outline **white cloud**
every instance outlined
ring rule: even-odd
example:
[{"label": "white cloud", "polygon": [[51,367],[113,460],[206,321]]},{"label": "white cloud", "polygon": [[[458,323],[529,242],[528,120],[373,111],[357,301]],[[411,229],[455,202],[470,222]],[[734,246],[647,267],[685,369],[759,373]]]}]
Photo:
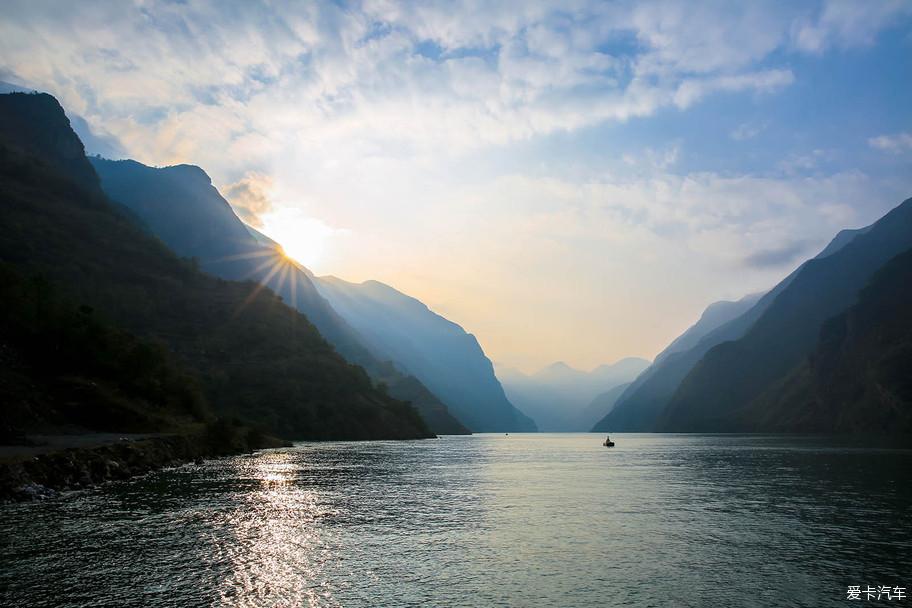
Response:
[{"label": "white cloud", "polygon": [[[580,361],[595,361],[606,352],[652,355],[679,329],[691,322],[708,302],[770,287],[801,261],[816,253],[842,228],[864,226],[901,201],[912,181],[894,189],[855,171],[812,177],[729,176],[711,172],[677,173],[655,167],[651,174],[631,178],[614,174],[595,174],[583,177],[510,175],[472,184],[444,183],[416,213],[421,230],[407,249],[369,236],[363,245],[376,254],[369,268],[363,259],[345,263],[347,273],[385,278],[470,327],[499,359],[517,361],[529,353],[548,355],[571,352]],[[407,251],[421,251],[419,263]]]},{"label": "white cloud", "polygon": [[[83,116],[98,133],[115,135],[131,157],[155,165],[186,162],[202,165],[250,222],[260,221],[275,235],[289,226],[300,257],[347,278],[388,280],[472,329],[503,360],[530,352],[592,364],[624,354],[652,354],[713,297],[734,296],[774,283],[791,251],[814,248],[839,228],[867,222],[900,198],[882,184],[850,171],[828,174],[824,155],[788,156],[774,177],[695,171],[688,141],[643,149],[634,141],[616,147],[632,161],[623,174],[601,168],[555,168],[555,159],[532,151],[536,139],[691,108],[717,95],[750,95],[752,102],[790,86],[802,73],[790,67],[790,54],[869,44],[909,4],[888,2],[864,4],[866,13],[844,4],[673,2],[525,2],[505,3],[366,0],[352,3],[299,3],[275,12],[270,2],[55,2],[10,0],[0,21],[0,74],[55,93],[69,112]],[[871,145],[888,151],[906,146],[894,135],[871,139]],[[730,135],[746,140],[765,125],[741,126]],[[542,344],[529,344],[531,324],[542,328]]]},{"label": "white cloud", "polygon": [[882,135],[868,139],[868,142],[870,146],[876,149],[894,154],[901,154],[912,150],[912,133],[906,132],[903,132],[891,135]]},{"label": "white cloud", "polygon": [[270,176],[255,172],[248,172],[242,179],[223,188],[222,193],[242,220],[251,226],[258,228],[263,226],[262,216],[273,210],[272,194],[273,180]]},{"label": "white cloud", "polygon": [[684,80],[678,87],[673,97],[675,105],[681,108],[686,108],[692,105],[707,95],[714,92],[734,92],[750,90],[762,93],[771,93],[794,82],[794,76],[790,70],[777,69],[734,75],[727,75],[710,78]]},{"label": "white cloud", "polygon": [[778,163],[779,169],[788,175],[796,175],[819,169],[820,166],[832,161],[837,158],[837,154],[835,150],[829,149],[814,149],[806,153],[792,153]]},{"label": "white cloud", "polygon": [[[57,93],[68,107],[94,124],[111,126],[123,140],[156,140],[157,150],[144,152],[173,158],[200,152],[194,125],[202,122],[219,149],[254,132],[273,140],[277,132],[293,130],[295,137],[369,138],[448,150],[458,150],[650,114],[666,106],[687,107],[709,94],[722,91],[777,90],[794,78],[788,69],[750,69],[784,41],[788,16],[750,6],[687,8],[661,3],[474,4],[365,2],[348,7],[326,4],[303,5],[279,15],[260,2],[175,4],[151,0],[132,5],[127,3],[57,6],[26,2],[8,4],[0,32],[3,66],[27,81]],[[436,58],[421,51],[427,43],[437,50]]]},{"label": "white cloud", "polygon": [[854,0],[827,0],[817,15],[800,17],[793,22],[791,34],[795,46],[805,52],[820,53],[832,46],[850,47],[871,45],[881,30],[892,25],[902,16],[912,14],[912,5],[906,0],[879,0],[872,2],[858,2]]},{"label": "white cloud", "polygon": [[300,5],[279,14],[263,2],[202,2],[189,4],[147,0],[134,3],[84,3],[65,5],[28,1],[7,3],[0,27],[1,68],[34,85],[50,90],[93,126],[117,135],[134,154],[159,161],[196,160],[219,172],[220,152],[229,148],[237,160],[231,178],[238,178],[241,163],[268,165],[287,143],[349,146],[453,153],[596,124],[648,116],[665,107],[686,108],[720,92],[774,92],[792,84],[795,76],[787,66],[763,65],[772,53],[788,44],[816,52],[835,41],[842,45],[864,44],[909,6],[899,1],[865,5],[827,2],[820,11],[785,5],[654,2],[479,3],[367,1],[344,7],[330,2]]},{"label": "white cloud", "polygon": [[739,125],[734,129],[729,134],[732,139],[736,141],[743,141],[752,139],[764,131],[769,126],[765,123],[746,122]]}]

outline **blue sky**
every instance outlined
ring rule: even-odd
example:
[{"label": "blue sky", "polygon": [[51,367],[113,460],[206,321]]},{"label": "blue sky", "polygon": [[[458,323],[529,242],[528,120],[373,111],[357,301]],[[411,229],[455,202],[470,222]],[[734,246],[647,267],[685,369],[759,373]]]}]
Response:
[{"label": "blue sky", "polygon": [[866,225],[912,194],[912,2],[851,2],[391,2],[282,4],[254,2],[86,2],[67,5],[32,0],[6,3],[0,26],[0,79],[55,93],[88,138],[89,150],[159,165],[187,162],[202,166],[244,219],[262,228],[318,273],[388,282],[472,331],[495,361],[529,370],[558,359],[585,368],[630,355],[652,356],[695,319],[709,302],[768,288],[844,228]]}]

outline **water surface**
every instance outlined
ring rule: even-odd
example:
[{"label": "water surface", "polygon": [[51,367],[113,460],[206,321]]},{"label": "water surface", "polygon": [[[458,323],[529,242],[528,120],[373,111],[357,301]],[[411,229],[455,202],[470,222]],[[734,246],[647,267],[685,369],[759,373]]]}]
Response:
[{"label": "water surface", "polygon": [[586,434],[515,434],[457,437],[411,442],[315,443],[179,468],[50,501],[0,507],[0,606],[595,606],[845,606],[847,585],[912,587],[912,451],[863,448],[833,438],[617,434],[615,449],[601,447],[602,436]]}]

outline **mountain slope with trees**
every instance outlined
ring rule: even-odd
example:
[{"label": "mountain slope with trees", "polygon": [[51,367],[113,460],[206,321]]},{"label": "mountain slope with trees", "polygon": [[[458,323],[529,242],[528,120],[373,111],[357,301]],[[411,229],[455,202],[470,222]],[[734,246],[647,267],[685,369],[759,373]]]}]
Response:
[{"label": "mountain slope with trees", "polygon": [[189,165],[154,168],[131,160],[113,161],[91,156],[90,161],[100,177],[102,187],[108,196],[137,216],[148,229],[181,257],[196,259],[203,270],[221,278],[255,281],[277,293],[285,303],[303,313],[346,360],[364,368],[376,383],[382,383],[393,398],[412,402],[435,434],[459,434],[468,432],[464,426],[452,416],[445,405],[416,379],[401,373],[390,363],[379,359],[362,344],[363,339],[330,305],[315,288],[310,272],[283,255],[278,245],[244,225],[201,168]]},{"label": "mountain slope with trees", "polygon": [[[799,269],[742,338],[720,344],[709,350],[683,381],[657,423],[657,430],[702,432],[752,430],[757,426],[756,418],[744,414],[762,394],[781,381],[815,349],[826,320],[844,312],[856,302],[859,293],[889,260],[912,247],[912,199],[908,199],[831,255],[810,260]],[[816,420],[816,424],[825,426],[825,420]]]},{"label": "mountain slope with trees", "polygon": [[815,349],[784,381],[775,385],[753,403],[742,415],[764,431],[859,433],[873,432],[912,433],[912,249],[889,261],[860,293],[857,302],[846,311],[826,321],[822,326]]},{"label": "mountain slope with trees", "polygon": [[[748,296],[736,302],[717,303],[708,307],[699,321],[658,355],[654,364],[636,379],[620,398],[612,411],[594,427],[594,431],[618,431],[641,432],[654,430],[656,423],[685,378],[711,349],[721,344],[738,339],[745,335],[781,292],[786,289],[808,262],[807,261],[765,294]],[[814,259],[823,259],[839,251],[856,237],[871,228],[841,231]]]},{"label": "mountain slope with trees", "polygon": [[[431,436],[424,423],[412,407],[377,390],[363,369],[345,362],[320,335],[307,318],[284,304],[274,293],[251,282],[231,282],[205,275],[191,262],[180,259],[136,224],[135,218],[111,204],[99,187],[99,180],[58,102],[50,95],[0,94],[0,226],[0,260],[25,280],[47,281],[65,300],[144,342],[160,343],[187,376],[195,378],[207,403],[222,416],[234,416],[284,438],[321,439],[414,438]],[[116,387],[126,392],[122,377]]]}]

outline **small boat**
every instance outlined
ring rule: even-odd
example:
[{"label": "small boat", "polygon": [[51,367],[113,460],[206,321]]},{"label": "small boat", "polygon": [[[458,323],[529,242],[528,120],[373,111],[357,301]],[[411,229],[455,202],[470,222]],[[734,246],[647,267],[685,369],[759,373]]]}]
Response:
[{"label": "small boat", "polygon": [[606,436],[606,439],[603,444],[606,447],[612,447],[616,446],[614,442],[610,440],[610,436]]}]

